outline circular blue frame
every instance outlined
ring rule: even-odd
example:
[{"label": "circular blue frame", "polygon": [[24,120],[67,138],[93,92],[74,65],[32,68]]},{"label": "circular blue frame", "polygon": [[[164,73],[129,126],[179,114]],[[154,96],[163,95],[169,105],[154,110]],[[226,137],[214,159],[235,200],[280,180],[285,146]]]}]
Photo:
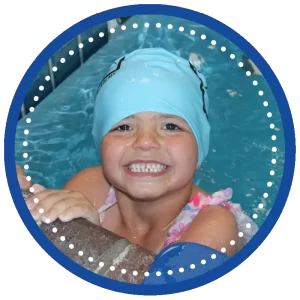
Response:
[{"label": "circular blue frame", "polygon": [[[48,254],[62,266],[81,278],[93,284],[118,292],[141,295],[160,295],[181,292],[202,286],[221,277],[235,268],[251,255],[260,245],[272,230],[281,214],[289,195],[294,173],[296,148],[295,143],[295,134],[291,112],[284,92],[277,78],[268,64],[255,48],[236,32],[222,23],[204,14],[176,6],[143,4],[144,5],[133,5],[116,8],[93,15],[77,23],[62,33],[45,48],[31,65],[24,76],[14,96],[8,116],[5,134],[5,165],[8,183],[15,205],[25,225],[35,239]],[[272,90],[281,114],[285,137],[285,161],[283,175],[280,187],[272,209],[258,232],[244,248],[226,262],[207,274],[185,281],[162,285],[142,285],[130,284],[112,280],[90,272],[67,257],[51,242],[39,228],[32,217],[21,194],[15,169],[15,141],[16,129],[20,110],[25,97],[34,79],[51,56],[70,40],[79,34],[93,26],[122,16],[141,15],[157,14],[168,15],[200,23],[214,30],[236,44],[258,67]]]}]

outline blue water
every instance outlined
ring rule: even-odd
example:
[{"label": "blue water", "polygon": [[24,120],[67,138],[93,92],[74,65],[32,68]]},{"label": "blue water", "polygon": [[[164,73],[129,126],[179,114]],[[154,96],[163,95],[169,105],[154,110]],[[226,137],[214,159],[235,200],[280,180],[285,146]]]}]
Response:
[{"label": "blue water", "polygon": [[[211,193],[230,186],[233,190],[233,202],[240,202],[247,215],[257,213],[259,218],[254,221],[260,226],[269,212],[276,197],[282,176],[284,160],[284,134],[280,114],[273,94],[262,76],[253,74],[249,77],[245,75],[246,70],[251,70],[248,63],[245,68],[238,67],[238,62],[244,59],[245,54],[228,40],[204,26],[182,19],[165,16],[135,16],[128,20],[126,32],[118,28],[109,43],[98,51],[42,102],[37,106],[34,112],[27,115],[32,120],[30,124],[26,123],[24,118],[18,122],[16,141],[16,162],[22,166],[28,163],[29,167],[25,174],[31,176],[34,183],[39,183],[49,188],[60,189],[76,172],[102,162],[94,146],[91,134],[94,97],[97,86],[110,64],[117,58],[138,48],[162,47],[187,59],[192,51],[203,57],[202,71],[207,79],[210,102],[210,120],[212,128],[210,153],[195,176],[195,183]],[[202,41],[199,36],[204,33],[208,38]],[[196,36],[189,35],[190,30],[196,30]],[[274,142],[270,137],[273,133],[278,137]],[[236,59],[228,58],[231,53],[235,53]],[[264,204],[264,209],[258,209],[259,202]],[[216,40],[216,47],[210,44],[210,40]],[[22,146],[25,139],[30,144],[26,147]],[[270,151],[275,145],[278,149],[276,153]],[[146,22],[150,23],[149,29],[142,26]],[[24,129],[29,129],[29,136],[24,135]],[[29,156],[26,160],[22,156],[25,151]],[[184,26],[184,33],[178,30],[179,26]],[[137,29],[132,28],[133,22],[139,25]],[[221,46],[226,46],[226,52],[220,51]],[[253,80],[259,81],[257,87],[252,84]],[[270,129],[270,123],[275,123],[275,129]],[[161,23],[161,28],[154,27],[157,22]],[[258,95],[259,90],[265,91],[263,96]],[[171,30],[166,27],[170,23],[174,26]],[[270,162],[274,157],[277,161],[275,165]],[[269,195],[267,199],[262,196],[266,191]],[[276,175],[270,176],[270,170],[274,170]],[[263,106],[263,101],[268,101],[268,107]],[[273,183],[272,187],[267,186],[268,180]],[[272,112],[272,118],[267,117],[268,112]],[[35,95],[40,95],[38,89]]]}]

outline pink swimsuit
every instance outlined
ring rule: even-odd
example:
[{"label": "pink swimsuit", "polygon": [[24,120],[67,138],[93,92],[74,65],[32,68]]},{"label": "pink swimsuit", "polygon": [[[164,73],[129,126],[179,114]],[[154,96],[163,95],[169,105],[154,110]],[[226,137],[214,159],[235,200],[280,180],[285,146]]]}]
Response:
[{"label": "pink swimsuit", "polygon": [[[243,244],[247,243],[251,238],[258,230],[257,226],[250,217],[244,214],[239,204],[228,202],[232,197],[232,188],[228,188],[223,190],[218,191],[213,194],[209,196],[204,195],[199,192],[186,204],[178,216],[174,225],[168,230],[166,239],[163,248],[174,242],[178,240],[202,208],[211,205],[221,205],[228,209],[232,212],[236,219],[238,227],[239,234],[240,238],[242,232]],[[98,210],[101,224],[102,224],[104,220],[105,212],[117,202],[116,198],[115,193],[113,188],[111,187],[105,202]]]}]

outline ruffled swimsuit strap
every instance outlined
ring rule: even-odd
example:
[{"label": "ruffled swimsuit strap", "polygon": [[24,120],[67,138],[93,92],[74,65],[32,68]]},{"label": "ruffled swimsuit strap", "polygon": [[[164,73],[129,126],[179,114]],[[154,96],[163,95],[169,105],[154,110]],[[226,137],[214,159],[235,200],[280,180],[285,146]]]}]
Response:
[{"label": "ruffled swimsuit strap", "polygon": [[106,211],[111,207],[116,204],[117,201],[116,198],[115,192],[112,186],[109,191],[106,199],[104,203],[98,210],[99,215],[100,219],[100,224],[102,225],[103,223]]}]

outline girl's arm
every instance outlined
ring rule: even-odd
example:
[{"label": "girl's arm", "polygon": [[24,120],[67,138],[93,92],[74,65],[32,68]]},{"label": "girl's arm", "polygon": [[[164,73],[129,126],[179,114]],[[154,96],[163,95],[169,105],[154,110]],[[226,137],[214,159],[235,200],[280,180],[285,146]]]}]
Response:
[{"label": "girl's arm", "polygon": [[225,208],[217,205],[215,206],[209,206],[200,211],[193,221],[186,230],[178,242],[190,242],[197,243],[213,248],[220,252],[223,247],[227,250],[223,253],[229,256],[231,256],[235,254],[238,248],[239,241],[237,224],[235,218],[231,212]]},{"label": "girl's arm", "polygon": [[32,186],[32,182],[31,181],[27,181],[25,174],[23,170],[20,166],[16,164],[16,168],[18,180],[21,190],[25,190],[26,191]]}]

